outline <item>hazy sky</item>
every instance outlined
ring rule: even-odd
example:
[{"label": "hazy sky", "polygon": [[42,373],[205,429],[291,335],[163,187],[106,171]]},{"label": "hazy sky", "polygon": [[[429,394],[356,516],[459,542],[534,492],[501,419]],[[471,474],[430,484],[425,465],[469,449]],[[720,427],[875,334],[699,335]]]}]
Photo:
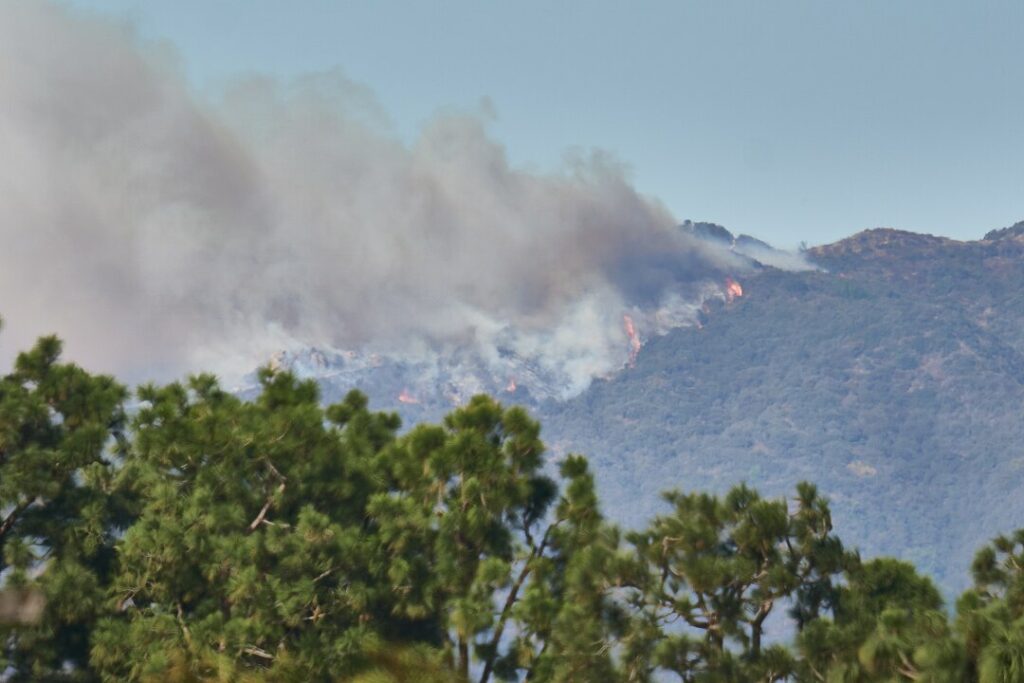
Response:
[{"label": "hazy sky", "polygon": [[497,114],[491,129],[517,166],[542,170],[557,168],[567,148],[605,148],[629,166],[638,190],[658,198],[679,218],[714,221],[786,246],[830,241],[867,227],[890,226],[969,239],[1024,218],[1024,2],[1010,1],[704,2],[568,2],[520,0],[513,2],[369,2],[230,0],[76,0],[71,3],[134,22],[145,36],[173,44],[192,85],[211,93],[235,75],[253,72],[283,77],[336,68],[373,89],[398,133],[408,139],[438,109],[479,110],[484,97]]}]

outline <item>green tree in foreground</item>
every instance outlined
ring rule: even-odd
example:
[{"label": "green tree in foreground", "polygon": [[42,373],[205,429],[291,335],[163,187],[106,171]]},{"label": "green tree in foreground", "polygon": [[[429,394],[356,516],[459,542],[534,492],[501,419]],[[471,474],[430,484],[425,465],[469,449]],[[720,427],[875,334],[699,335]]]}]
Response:
[{"label": "green tree in foreground", "polygon": [[437,426],[421,425],[399,438],[397,416],[368,412],[365,397],[356,393],[323,411],[314,384],[264,370],[262,395],[247,403],[221,390],[212,377],[198,376],[186,384],[141,388],[131,451],[118,480],[142,505],[119,545],[119,570],[112,583],[111,615],[102,620],[93,642],[92,663],[107,680],[162,680],[183,667],[197,677],[231,681],[247,672],[263,672],[274,680],[328,680],[351,677],[379,660],[386,643],[431,646],[464,679],[514,675],[550,653],[549,640],[570,629],[522,603],[546,595],[546,606],[564,604],[576,547],[591,540],[589,525],[600,522],[586,461],[572,458],[562,467],[569,486],[552,519],[546,516],[559,491],[555,481],[544,475],[539,425],[518,408],[505,409],[487,397],[476,397]]},{"label": "green tree in foreground", "polygon": [[980,683],[1024,683],[1024,528],[1010,535],[998,537],[989,545],[978,552],[972,567],[975,586],[961,597],[958,603],[958,624],[972,664],[972,672]]},{"label": "green tree in foreground", "polygon": [[[829,509],[812,486],[801,484],[792,512],[784,500],[766,500],[745,486],[736,487],[723,498],[702,494],[667,493],[666,499],[674,508],[672,515],[657,517],[647,531],[631,536],[639,553],[653,570],[649,585],[641,587],[640,609],[649,620],[656,638],[651,647],[649,666],[674,672],[682,680],[718,681],[745,680],[779,681],[793,675],[798,667],[790,651],[778,644],[767,646],[764,641],[765,622],[789,600],[799,627],[817,618],[822,610],[831,606],[835,590],[833,580],[856,560],[832,533]],[[681,624],[675,633],[660,629],[661,624]]]},{"label": "green tree in foreground", "polygon": [[[828,505],[811,484],[800,484],[793,499],[766,499],[744,485],[723,494],[667,493],[670,509],[643,530],[626,535],[602,517],[593,475],[582,455],[546,464],[539,425],[524,412],[479,395],[435,425],[419,425],[402,434],[396,414],[372,412],[359,392],[324,409],[315,384],[263,369],[259,397],[243,402],[205,374],[169,386],[142,386],[130,425],[124,416],[125,390],[112,380],[59,361],[60,342],[46,337],[0,382],[0,608],[20,616],[38,595],[46,602],[38,617],[0,624],[0,678],[13,681],[159,681],[200,682],[321,681],[490,683],[494,681],[637,683],[675,679],[691,683],[794,681],[857,683],[902,681],[1024,683],[1024,531],[999,537],[979,552],[973,567],[974,587],[961,597],[952,620],[932,582],[906,563],[885,558],[863,562],[834,535]],[[769,636],[772,623],[793,642]]]},{"label": "green tree in foreground", "polygon": [[108,377],[91,375],[74,365],[57,362],[62,346],[55,337],[42,338],[31,351],[18,355],[13,372],[0,379],[0,575],[5,590],[40,594],[46,601],[41,615],[35,624],[0,625],[0,673],[6,669],[11,681],[88,680],[90,634],[112,573],[116,531],[125,520],[111,485],[113,470],[107,447],[123,438],[125,389]]},{"label": "green tree in foreground", "polygon": [[93,644],[92,661],[107,680],[165,680],[168,670],[186,663],[196,675],[230,681],[247,671],[272,672],[276,680],[324,680],[357,672],[372,635],[389,630],[424,637],[430,626],[412,620],[404,625],[390,614],[396,600],[381,579],[365,509],[382,476],[378,469],[381,449],[394,440],[397,417],[366,412],[364,399],[355,395],[330,411],[326,422],[315,384],[264,371],[262,395],[249,404],[220,389],[212,377],[198,376],[188,383],[140,389],[142,405],[133,421],[133,452],[118,477],[143,503],[138,517],[119,544],[119,569],[111,585],[113,614],[102,621]]},{"label": "green tree in foreground", "polygon": [[939,593],[930,580],[917,574],[912,565],[883,557],[852,568],[847,574],[846,584],[837,591],[833,618],[819,620],[803,630],[798,639],[804,679],[844,683],[875,681],[964,681],[964,657],[952,635]]},{"label": "green tree in foreground", "polygon": [[[558,490],[555,482],[540,473],[543,447],[539,439],[539,426],[520,409],[506,410],[489,398],[476,397],[466,406],[451,413],[441,426],[419,425],[383,454],[388,479],[385,489],[373,496],[368,511],[379,539],[378,560],[391,593],[398,597],[396,613],[408,619],[427,619],[437,628],[438,644],[446,649],[461,675],[468,679],[474,656],[482,661],[489,674],[493,669],[511,611],[536,558],[544,553],[541,523]],[[508,592],[504,607],[496,612],[495,597],[498,592]]]}]

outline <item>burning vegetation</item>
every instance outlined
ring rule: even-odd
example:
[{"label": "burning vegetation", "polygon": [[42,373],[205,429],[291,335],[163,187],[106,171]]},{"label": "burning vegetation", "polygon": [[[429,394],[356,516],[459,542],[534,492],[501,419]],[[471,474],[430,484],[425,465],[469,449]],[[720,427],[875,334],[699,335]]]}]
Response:
[{"label": "burning vegetation", "polygon": [[630,315],[624,313],[623,318],[624,329],[629,339],[629,359],[628,363],[630,367],[635,366],[636,360],[642,345],[633,320]]},{"label": "burning vegetation", "polygon": [[726,300],[731,303],[736,299],[742,297],[744,293],[743,289],[740,283],[730,277],[727,277],[725,283]]}]

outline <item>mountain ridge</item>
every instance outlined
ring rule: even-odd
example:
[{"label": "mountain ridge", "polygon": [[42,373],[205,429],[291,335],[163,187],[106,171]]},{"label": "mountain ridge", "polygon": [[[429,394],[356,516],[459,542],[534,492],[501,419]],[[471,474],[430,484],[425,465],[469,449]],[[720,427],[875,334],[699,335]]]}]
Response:
[{"label": "mountain ridge", "polygon": [[1024,502],[1016,493],[1024,484],[1024,261],[1024,241],[1014,234],[969,242],[884,228],[864,231],[835,243],[806,250],[806,256],[820,270],[794,273],[768,269],[743,280],[744,296],[710,315],[700,329],[677,330],[646,344],[635,365],[563,404],[547,406],[542,420],[556,450],[573,449],[591,455],[612,514],[629,525],[660,511],[656,493],[665,488],[722,490],[741,480],[775,495],[784,495],[799,478],[814,481],[833,499],[837,527],[869,554],[894,554],[928,567],[949,592],[963,587],[976,541],[989,529],[1012,529],[1024,523]]},{"label": "mountain ridge", "polygon": [[633,338],[640,347],[618,371],[597,377],[582,393],[563,400],[545,387],[543,369],[528,358],[509,358],[518,376],[488,377],[486,363],[455,348],[426,360],[315,350],[277,357],[274,363],[320,380],[325,401],[336,401],[352,388],[362,389],[381,408],[398,410],[407,424],[436,418],[475,391],[488,391],[504,402],[524,404],[542,421],[552,463],[572,451],[590,457],[609,516],[631,527],[663,511],[659,493],[672,488],[723,491],[742,480],[769,495],[788,495],[797,481],[810,480],[832,499],[836,529],[868,555],[888,554],[907,559],[935,575],[949,595],[962,589],[979,539],[1024,525],[1024,393],[1024,235],[1014,227],[989,232],[980,240],[963,240],[887,228],[866,229],[840,241],[790,254],[716,224],[686,222],[679,228],[741,255],[752,267],[715,285],[717,293],[704,299],[690,324]]}]

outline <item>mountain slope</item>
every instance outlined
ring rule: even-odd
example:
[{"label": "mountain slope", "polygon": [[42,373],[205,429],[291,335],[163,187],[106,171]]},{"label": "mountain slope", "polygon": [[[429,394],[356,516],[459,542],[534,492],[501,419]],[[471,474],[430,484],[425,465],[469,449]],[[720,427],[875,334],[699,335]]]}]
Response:
[{"label": "mountain slope", "polygon": [[771,494],[788,493],[800,478],[816,482],[832,499],[836,526],[848,541],[870,554],[883,553],[905,557],[934,572],[948,589],[962,587],[974,549],[995,532],[1024,525],[1024,250],[1024,239],[1011,231],[981,241],[961,242],[891,230],[872,230],[806,254],[826,272],[787,273],[770,270],[742,282],[746,296],[712,310],[701,329],[682,329],[649,341],[632,367],[563,404],[548,403],[542,415],[547,439],[556,449],[585,452],[594,460],[610,513],[627,523],[639,523],[661,509],[656,493],[669,487],[723,489],[743,479]]}]

